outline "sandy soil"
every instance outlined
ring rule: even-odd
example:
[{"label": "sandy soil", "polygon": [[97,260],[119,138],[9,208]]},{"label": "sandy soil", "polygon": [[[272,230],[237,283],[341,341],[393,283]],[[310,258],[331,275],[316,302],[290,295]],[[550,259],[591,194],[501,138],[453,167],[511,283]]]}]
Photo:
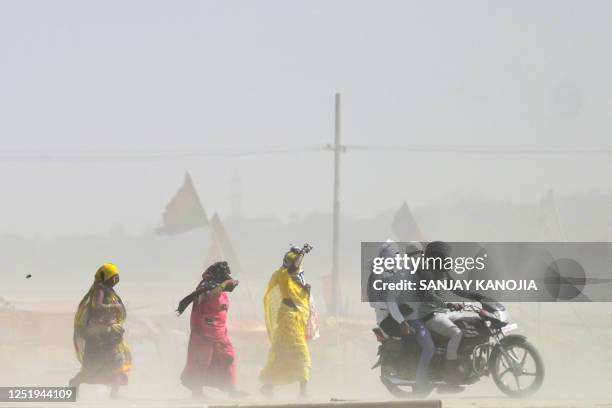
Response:
[{"label": "sandy soil", "polygon": [[[486,378],[457,395],[430,395],[435,399],[442,399],[445,407],[612,407],[612,395],[609,391],[612,376],[608,370],[612,359],[609,349],[611,328],[600,323],[608,316],[580,313],[592,319],[581,323],[569,322],[569,314],[560,307],[556,311],[550,305],[542,327],[515,310],[521,333],[526,334],[541,352],[546,365],[546,378],[543,388],[531,399],[515,400],[505,398],[490,379]],[[153,407],[162,406],[200,406],[211,403],[229,403],[224,394],[208,389],[209,400],[193,401],[178,379],[184,363],[188,334],[188,317],[177,318],[171,314],[151,315],[144,311],[135,311],[130,314],[128,336],[134,355],[134,366],[130,376],[130,384],[121,390],[123,399],[109,402],[106,389],[101,386],[83,386],[78,406],[104,407],[111,406]],[[71,341],[72,313],[56,311],[46,312],[0,309],[0,362],[0,386],[63,386],[79,368],[73,353]],[[375,360],[377,345],[367,320],[353,320],[343,324],[325,318],[321,338],[311,344],[313,364],[310,394],[312,401],[347,400],[389,400],[393,399],[380,383],[377,372],[370,369]],[[251,394],[240,403],[270,403],[259,395],[257,375],[265,361],[268,343],[261,321],[243,319],[233,314],[231,331],[238,355],[240,387]],[[278,388],[274,403],[297,401],[297,385]]]}]

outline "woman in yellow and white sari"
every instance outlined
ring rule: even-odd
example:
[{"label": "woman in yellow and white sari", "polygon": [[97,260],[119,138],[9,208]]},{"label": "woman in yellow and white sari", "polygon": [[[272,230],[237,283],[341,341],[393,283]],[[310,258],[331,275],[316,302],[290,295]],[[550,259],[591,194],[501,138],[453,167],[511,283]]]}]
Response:
[{"label": "woman in yellow and white sari", "polygon": [[108,263],[103,265],[97,270],[93,284],[78,306],[74,321],[74,345],[77,358],[82,365],[81,369],[74,378],[70,381],[70,385],[78,388],[81,383],[98,384],[104,384],[111,387],[111,397],[116,397],[119,386],[126,385],[128,380],[127,373],[131,366],[131,356],[129,348],[124,339],[124,325],[126,318],[126,309],[121,299],[114,289],[119,280],[119,270],[114,264]]},{"label": "woman in yellow and white sari", "polygon": [[264,298],[264,311],[267,330],[271,345],[266,365],[260,373],[260,379],[263,384],[261,391],[264,395],[272,396],[274,386],[296,382],[300,382],[300,395],[304,397],[306,393],[306,386],[309,380],[311,364],[310,355],[307,342],[307,328],[310,315],[310,285],[305,283],[303,276],[302,262],[304,255],[311,250],[311,245],[305,244],[303,248],[292,248],[284,257],[282,266],[274,272],[270,279]]}]

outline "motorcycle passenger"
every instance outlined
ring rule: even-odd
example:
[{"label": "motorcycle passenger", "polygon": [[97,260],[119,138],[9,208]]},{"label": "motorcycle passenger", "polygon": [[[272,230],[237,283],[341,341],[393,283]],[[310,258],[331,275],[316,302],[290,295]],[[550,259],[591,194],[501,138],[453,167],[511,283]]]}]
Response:
[{"label": "motorcycle passenger", "polygon": [[[410,327],[406,321],[397,301],[395,295],[388,293],[371,293],[370,291],[369,296],[370,304],[375,310],[377,324],[387,337],[402,337],[410,335]],[[393,257],[399,253],[399,247],[395,241],[387,240],[379,250],[378,257],[387,258]],[[379,277],[388,282],[398,279],[395,268],[384,271]],[[368,286],[369,290],[372,291],[372,280],[375,276],[372,272]]]},{"label": "motorcycle passenger", "polygon": [[[402,304],[407,304],[410,308],[410,313],[404,318],[412,330],[421,349],[419,360],[416,371],[416,383],[413,389],[416,395],[427,395],[431,390],[429,383],[428,372],[430,363],[435,351],[435,347],[429,330],[424,323],[422,319],[426,316],[421,308],[421,303],[422,297],[420,291],[413,293],[409,293],[410,298],[403,300]],[[406,253],[408,257],[413,258],[421,256],[423,252],[423,245],[419,242],[411,242],[406,247]],[[406,277],[411,276],[407,273]]]},{"label": "motorcycle passenger", "polygon": [[[449,311],[458,311],[462,309],[461,304],[447,302],[443,292],[435,290],[430,290],[423,293],[423,301],[420,305],[420,312],[429,317],[424,319],[426,327],[431,331],[440,334],[448,339],[446,350],[446,362],[445,371],[451,381],[458,373],[458,351],[462,338],[462,331],[453,321],[453,316]],[[450,245],[440,241],[436,241],[428,244],[425,251],[425,258],[438,258],[445,259],[450,253]],[[446,270],[424,270],[417,272],[421,279],[429,280],[432,279],[445,279],[449,277]]]},{"label": "motorcycle passenger", "polygon": [[[403,293],[400,297],[393,293],[386,293],[383,301],[371,302],[372,307],[376,309],[377,324],[388,337],[404,337],[414,333],[415,338],[421,349],[421,353],[416,371],[416,383],[414,388],[415,394],[426,394],[430,392],[428,376],[428,370],[435,348],[429,331],[421,320],[422,314],[419,308],[420,298],[418,293]],[[389,240],[381,246],[378,257],[392,257],[399,253],[399,246],[394,242]],[[422,255],[423,249],[421,242],[412,242],[406,248],[406,254],[410,257],[417,257]],[[389,281],[401,279],[403,274],[393,270],[383,272],[384,280]],[[407,278],[411,276],[407,274],[403,276]]]}]

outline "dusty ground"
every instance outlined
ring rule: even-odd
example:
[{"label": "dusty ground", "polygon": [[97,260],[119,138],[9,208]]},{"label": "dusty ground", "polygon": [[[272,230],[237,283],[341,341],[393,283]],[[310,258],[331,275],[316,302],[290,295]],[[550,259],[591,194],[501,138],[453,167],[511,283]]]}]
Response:
[{"label": "dusty ground", "polygon": [[[270,407],[295,402],[279,400],[272,402],[260,400],[255,400],[247,402],[241,401],[216,401],[212,400],[204,401],[195,401],[179,399],[150,400],[142,399],[125,399],[111,402],[105,401],[82,401],[70,404],[54,404],[50,405],[59,408],[69,407],[76,408],[105,408],[109,407],[126,408],[190,408],[212,406],[242,406],[247,407],[251,404],[263,405],[268,403]],[[612,407],[612,402],[593,400],[543,400],[539,399],[521,400],[513,400],[494,398],[471,398],[462,399],[458,398],[452,399],[441,398],[442,408],[580,408],[607,408]],[[48,404],[40,404],[30,403],[26,404],[4,403],[0,407],[13,408],[19,407],[34,408],[49,406]],[[305,402],[319,403],[329,401],[313,399]],[[388,400],[381,399],[377,400],[359,400],[362,401],[374,401],[379,402]]]},{"label": "dusty ground", "polygon": [[[612,395],[609,390],[612,376],[609,372],[612,355],[609,350],[611,329],[608,316],[597,305],[575,306],[567,311],[560,305],[548,305],[538,327],[526,308],[510,305],[520,326],[519,332],[527,335],[541,352],[547,368],[544,386],[532,399],[512,400],[504,397],[488,377],[459,394],[450,396],[433,394],[430,398],[443,399],[443,406],[460,408],[513,407],[612,407]],[[134,366],[130,376],[130,385],[122,389],[122,400],[109,402],[106,389],[101,386],[83,386],[79,402],[70,406],[87,407],[157,407],[168,406],[193,407],[213,403],[229,403],[223,394],[213,390],[208,391],[209,399],[205,401],[193,401],[178,381],[185,359],[188,330],[188,317],[177,318],[170,313],[158,314],[143,309],[131,312],[128,336],[134,355]],[[71,313],[50,308],[46,311],[0,310],[1,335],[0,342],[0,386],[63,386],[79,368],[71,347]],[[310,392],[311,401],[348,400],[389,400],[393,399],[378,380],[378,373],[369,369],[375,360],[376,345],[368,320],[362,319],[339,326],[332,320],[326,321],[321,338],[311,344],[313,364]],[[234,314],[231,318],[233,338],[238,354],[240,387],[251,395],[240,403],[270,403],[259,395],[257,375],[265,361],[268,345],[261,321],[256,319],[244,319]],[[297,385],[278,388],[274,403],[296,401]],[[578,322],[569,318],[578,313],[584,317]],[[17,404],[2,404],[13,407]]]}]

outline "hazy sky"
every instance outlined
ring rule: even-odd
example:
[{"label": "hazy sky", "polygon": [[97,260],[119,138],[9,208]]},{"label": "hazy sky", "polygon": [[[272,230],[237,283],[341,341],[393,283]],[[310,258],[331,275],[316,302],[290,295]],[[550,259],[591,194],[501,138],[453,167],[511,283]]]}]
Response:
[{"label": "hazy sky", "polygon": [[[343,98],[343,142],[349,145],[516,146],[612,147],[610,136],[612,129],[612,2],[606,1],[396,1],[180,1],[13,1],[0,2],[0,153],[140,153],[232,150],[326,145],[333,139],[333,92],[340,91]],[[275,214],[280,216],[331,211],[332,153],[318,152],[291,155],[134,162],[82,162],[0,161],[0,233],[40,234],[105,233],[113,223],[135,232],[156,224],[168,199],[181,184],[184,171],[190,169],[207,211],[230,212],[230,179],[239,176],[246,215]],[[596,189],[611,192],[612,155],[518,156],[349,151],[343,157],[342,209],[355,215],[372,215],[407,200],[412,206],[427,205],[472,195],[489,199],[535,202],[550,186],[560,193]]]}]

